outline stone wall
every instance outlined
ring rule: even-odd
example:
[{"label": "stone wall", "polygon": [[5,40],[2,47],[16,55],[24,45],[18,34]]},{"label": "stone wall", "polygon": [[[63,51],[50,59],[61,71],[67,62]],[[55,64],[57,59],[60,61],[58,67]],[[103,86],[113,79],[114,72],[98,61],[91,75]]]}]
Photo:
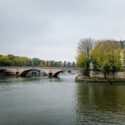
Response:
[{"label": "stone wall", "polygon": [[[91,71],[90,73],[90,77],[93,78],[93,77],[96,78],[96,77],[99,78],[104,78],[104,74],[100,71]],[[125,79],[125,72],[117,72],[114,77],[114,78],[119,79]],[[113,76],[114,75],[110,74],[109,73],[108,78],[113,78]]]}]

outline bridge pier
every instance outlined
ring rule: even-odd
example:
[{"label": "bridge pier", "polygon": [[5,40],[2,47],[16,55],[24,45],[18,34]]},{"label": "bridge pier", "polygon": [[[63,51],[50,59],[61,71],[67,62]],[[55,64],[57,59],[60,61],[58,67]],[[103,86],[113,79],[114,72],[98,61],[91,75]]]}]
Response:
[{"label": "bridge pier", "polygon": [[16,75],[19,76],[19,72],[17,70]]},{"label": "bridge pier", "polygon": [[53,73],[50,72],[48,75],[49,77],[53,77]]}]

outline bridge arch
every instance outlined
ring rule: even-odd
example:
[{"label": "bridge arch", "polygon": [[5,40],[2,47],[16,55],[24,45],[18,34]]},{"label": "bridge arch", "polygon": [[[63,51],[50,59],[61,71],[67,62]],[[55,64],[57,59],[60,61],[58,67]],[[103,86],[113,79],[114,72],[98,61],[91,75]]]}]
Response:
[{"label": "bridge arch", "polygon": [[[59,74],[66,71],[70,71],[70,72],[75,70],[61,70],[56,72],[53,74],[53,77],[58,77]],[[77,71],[75,71],[75,72],[76,72]]]},{"label": "bridge arch", "polygon": [[29,69],[22,71],[20,74],[20,76],[26,76],[27,73],[31,71],[34,71],[41,72],[41,71],[47,75],[48,75],[45,71],[38,69]]},{"label": "bridge arch", "polygon": [[13,75],[15,73],[11,71],[12,70],[4,69],[5,68],[1,69],[0,70],[0,75]]},{"label": "bridge arch", "polygon": [[[60,70],[62,71],[59,71],[53,74],[53,77],[58,77],[58,75],[62,72],[64,72],[64,70]],[[66,70],[65,69],[65,71],[66,71]]]}]

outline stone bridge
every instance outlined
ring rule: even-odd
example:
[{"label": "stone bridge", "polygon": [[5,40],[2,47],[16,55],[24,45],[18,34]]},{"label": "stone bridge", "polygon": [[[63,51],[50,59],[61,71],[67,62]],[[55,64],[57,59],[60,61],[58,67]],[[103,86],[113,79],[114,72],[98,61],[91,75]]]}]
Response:
[{"label": "stone bridge", "polygon": [[41,67],[27,66],[23,67],[25,66],[20,67],[18,66],[19,67],[13,66],[8,66],[6,67],[0,66],[0,72],[5,71],[3,72],[8,72],[12,74],[20,76],[24,76],[30,71],[40,71],[38,72],[42,71],[48,75],[49,76],[53,77],[57,77],[59,73],[63,72],[64,71],[74,71],[78,73],[79,74],[81,74],[82,70],[82,68],[78,68],[64,67]]}]

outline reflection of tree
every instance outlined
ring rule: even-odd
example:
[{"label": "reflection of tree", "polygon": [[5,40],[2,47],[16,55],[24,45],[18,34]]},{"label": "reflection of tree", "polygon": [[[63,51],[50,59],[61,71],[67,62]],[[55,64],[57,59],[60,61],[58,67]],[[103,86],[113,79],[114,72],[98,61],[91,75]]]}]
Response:
[{"label": "reflection of tree", "polygon": [[86,121],[89,123],[94,122],[94,124],[102,123],[105,122],[110,123],[114,122],[118,124],[119,124],[120,120],[123,121],[125,119],[123,114],[125,114],[125,86],[123,85],[110,85],[100,84],[102,85],[94,84],[83,84],[85,85],[81,84],[83,85],[78,85],[77,90],[77,103],[76,112],[78,123],[79,121],[86,122]]}]

